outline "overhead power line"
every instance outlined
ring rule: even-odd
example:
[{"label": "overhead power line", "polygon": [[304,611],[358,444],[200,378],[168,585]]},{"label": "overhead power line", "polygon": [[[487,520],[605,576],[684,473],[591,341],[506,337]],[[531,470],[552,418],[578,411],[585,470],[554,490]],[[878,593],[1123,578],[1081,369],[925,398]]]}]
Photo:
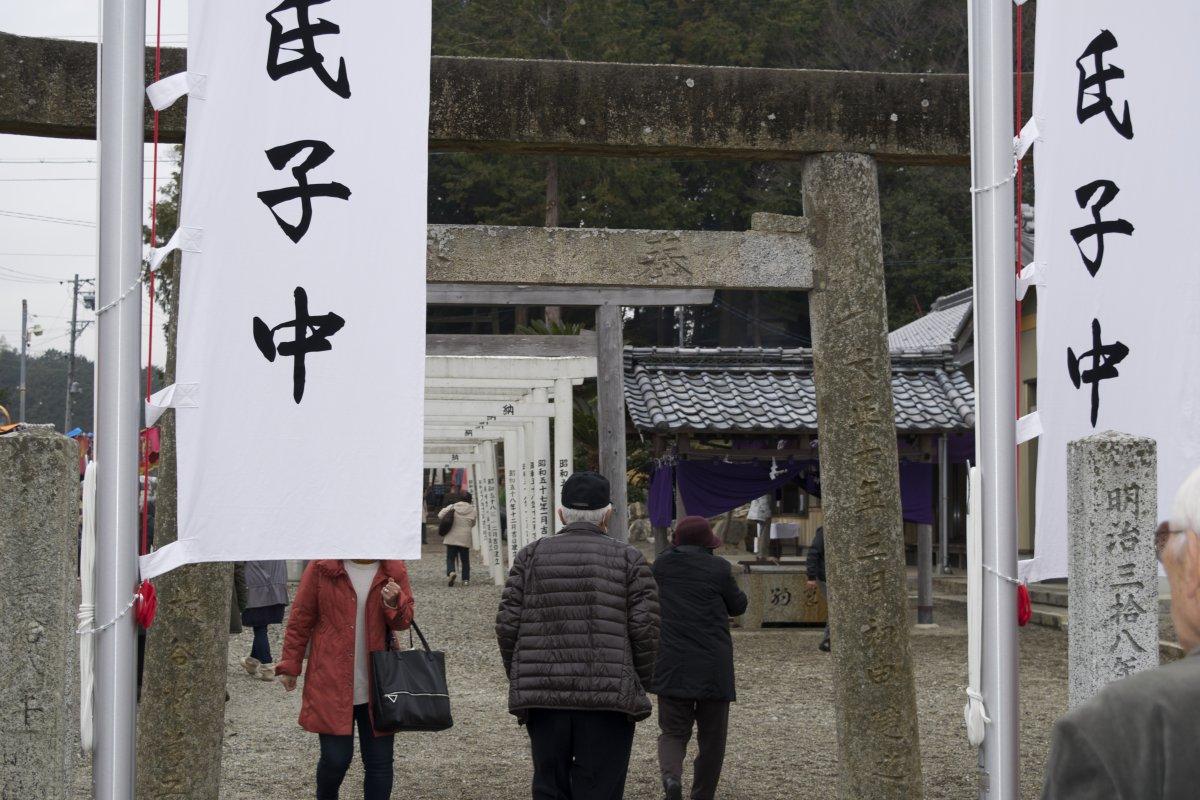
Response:
[{"label": "overhead power line", "polygon": [[16,211],[4,210],[0,210],[0,216],[32,221],[71,225],[82,227],[96,227],[96,223],[91,221],[44,215]]},{"label": "overhead power line", "polygon": [[[36,157],[0,158],[0,164],[42,165],[79,164],[93,164],[99,160],[95,157],[69,156],[46,156]],[[159,158],[157,163],[179,163],[177,158]],[[144,163],[155,163],[153,158],[144,159]]]}]

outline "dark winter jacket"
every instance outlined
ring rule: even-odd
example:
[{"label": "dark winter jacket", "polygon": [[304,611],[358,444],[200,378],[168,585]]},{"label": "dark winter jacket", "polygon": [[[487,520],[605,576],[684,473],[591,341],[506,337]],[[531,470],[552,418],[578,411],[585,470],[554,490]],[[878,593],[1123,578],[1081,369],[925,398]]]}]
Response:
[{"label": "dark winter jacket", "polygon": [[823,527],[819,527],[807,552],[806,569],[806,575],[809,580],[826,581],[825,545]]},{"label": "dark winter jacket", "polygon": [[652,709],[644,687],[650,684],[659,637],[659,606],[657,588],[644,557],[637,549],[611,538],[595,525],[579,522],[523,548],[516,557],[501,599],[495,630],[509,683],[509,710],[523,722],[531,708],[618,711],[638,720],[648,717]]},{"label": "dark winter jacket", "polygon": [[1196,756],[1197,743],[1200,739],[1200,648],[1184,659],[1110,684],[1090,700],[1060,719],[1053,727],[1042,800],[1081,800],[1094,798],[1108,800],[1180,800],[1197,797],[1200,790],[1200,760]]},{"label": "dark winter jacket", "polygon": [[245,562],[244,571],[246,591],[246,600],[245,607],[249,609],[278,605],[287,605],[289,601],[287,562],[280,560]]},{"label": "dark winter jacket", "polygon": [[732,642],[729,630],[729,617],[743,615],[747,606],[747,597],[736,584],[730,563],[700,546],[683,545],[670,548],[657,557],[653,566],[653,575],[658,584],[662,611],[662,633],[651,691],[662,696],[684,699],[736,700]]},{"label": "dark winter jacket", "polygon": [[230,609],[230,619],[229,634],[240,634],[243,630],[241,615],[247,606],[248,596],[244,562],[233,562],[234,576]]}]

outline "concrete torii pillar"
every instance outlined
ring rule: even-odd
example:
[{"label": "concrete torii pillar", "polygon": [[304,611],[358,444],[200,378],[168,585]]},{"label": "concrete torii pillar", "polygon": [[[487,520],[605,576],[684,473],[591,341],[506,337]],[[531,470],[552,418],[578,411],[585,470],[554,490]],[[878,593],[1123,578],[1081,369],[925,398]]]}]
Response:
[{"label": "concrete torii pillar", "polygon": [[[554,529],[552,522],[554,504],[552,496],[553,486],[551,451],[550,418],[541,418],[533,426],[534,483],[533,494],[536,505],[536,524],[538,538],[549,535]],[[548,402],[548,392],[544,389],[539,388],[532,391],[532,402],[544,404]],[[554,411],[556,416],[560,408],[556,405]]]},{"label": "concrete torii pillar", "polygon": [[521,479],[520,456],[523,437],[519,429],[505,432],[503,441],[507,511],[508,563],[511,565],[522,546],[522,532],[524,528],[524,517],[523,488]]},{"label": "concrete torii pillar", "polygon": [[[494,440],[485,440],[476,445],[475,452],[482,461],[472,466],[475,485],[474,490],[479,519],[476,529],[478,533],[478,548],[490,575],[499,583],[503,583],[504,569],[504,558],[500,532],[500,524],[498,504],[498,486]],[[426,437],[427,446],[445,447],[442,439],[431,438],[428,431]],[[439,435],[450,436],[458,429],[447,429]]]},{"label": "concrete torii pillar", "polygon": [[[494,452],[485,444],[481,448],[470,448],[474,451],[466,455],[456,452],[427,452],[425,456],[425,468],[444,469],[467,469],[470,490],[475,499],[479,521],[473,531],[473,547],[479,551],[484,565],[493,580],[503,574],[499,544],[499,522],[495,504]],[[457,450],[462,446],[439,444],[435,446],[445,450]]]},{"label": "concrete torii pillar", "polygon": [[498,486],[495,441],[488,441],[483,446],[484,459],[483,478],[480,484],[480,499],[479,506],[483,529],[483,538],[486,545],[485,551],[490,572],[496,585],[503,585],[506,573],[500,526],[498,499]]},{"label": "concrete torii pillar", "polygon": [[574,409],[573,384],[569,379],[557,379],[554,389],[555,416],[554,431],[554,500],[555,515],[553,527],[556,531],[563,527],[558,513],[561,508],[561,497],[563,485],[574,469],[574,420],[573,413]]}]

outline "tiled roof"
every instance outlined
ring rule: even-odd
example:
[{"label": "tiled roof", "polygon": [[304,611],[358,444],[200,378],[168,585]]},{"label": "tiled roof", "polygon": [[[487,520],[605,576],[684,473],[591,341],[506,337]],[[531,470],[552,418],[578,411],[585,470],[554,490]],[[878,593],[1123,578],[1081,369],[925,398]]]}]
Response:
[{"label": "tiled roof", "polygon": [[[625,352],[625,391],[628,410],[636,428],[643,431],[676,432],[751,432],[816,431],[817,421],[811,350],[627,348]],[[892,385],[897,429],[902,432],[968,431],[974,427],[974,390],[964,374],[944,354],[906,355],[892,354]]]},{"label": "tiled roof", "polygon": [[[893,353],[927,353],[958,350],[960,336],[971,319],[973,311],[973,291],[971,286],[957,292],[937,299],[925,316],[897,329],[889,334],[889,347]],[[1033,263],[1035,244],[1034,209],[1027,204],[1022,204],[1023,233],[1021,244],[1021,263],[1025,265]]]},{"label": "tiled roof", "polygon": [[950,351],[956,349],[956,341],[964,323],[972,309],[972,290],[969,288],[937,300],[926,315],[889,333],[889,347],[893,352],[924,353]]}]

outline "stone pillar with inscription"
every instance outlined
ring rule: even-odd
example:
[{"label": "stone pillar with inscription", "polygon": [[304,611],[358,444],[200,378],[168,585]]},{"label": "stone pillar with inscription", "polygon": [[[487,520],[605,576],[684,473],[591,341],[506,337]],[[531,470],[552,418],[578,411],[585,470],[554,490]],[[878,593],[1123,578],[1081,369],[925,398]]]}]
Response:
[{"label": "stone pillar with inscription", "polygon": [[1158,665],[1158,570],[1154,538],[1157,509],[1157,448],[1154,439],[1107,431],[1068,444],[1069,612],[1069,706],[1074,708],[1090,699],[1106,684]]},{"label": "stone pillar with inscription", "polygon": [[843,153],[811,156],[805,162],[803,176],[804,213],[818,254],[813,289],[810,296],[832,645],[834,698],[837,711],[839,796],[848,800],[911,799],[923,796],[913,666],[910,644],[897,446],[892,393],[876,164],[869,156]]},{"label": "stone pillar with inscription", "polygon": [[80,499],[77,445],[52,429],[31,426],[0,437],[0,578],[0,726],[0,797],[4,800],[47,800],[70,797],[77,746],[78,673],[73,669],[77,652],[74,632]]}]

